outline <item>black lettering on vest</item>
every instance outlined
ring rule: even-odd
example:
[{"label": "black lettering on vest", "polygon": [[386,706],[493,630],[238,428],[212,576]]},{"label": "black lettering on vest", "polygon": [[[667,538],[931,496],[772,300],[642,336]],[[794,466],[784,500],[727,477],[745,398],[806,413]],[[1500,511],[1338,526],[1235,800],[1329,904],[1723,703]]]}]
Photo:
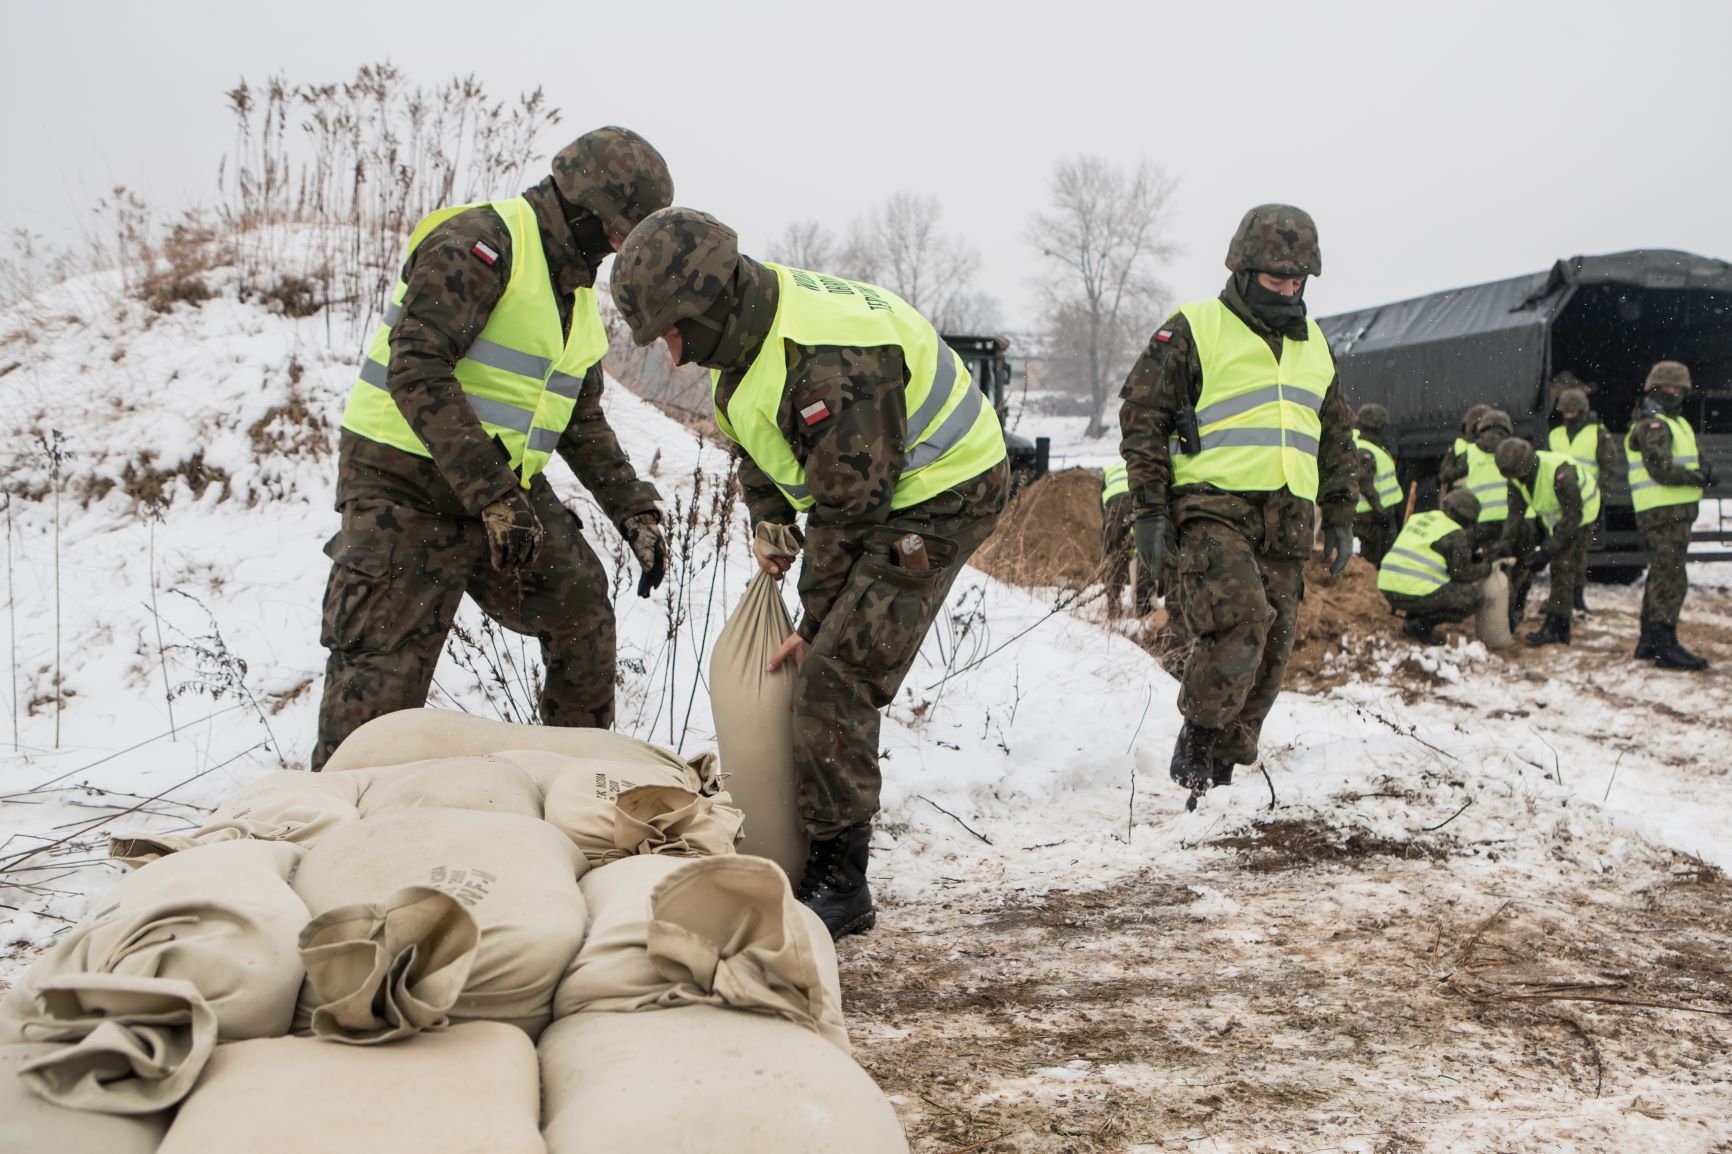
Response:
[{"label": "black lettering on vest", "polygon": [[829,293],[840,295],[853,295],[855,290],[849,281],[830,276],[820,276],[819,281]]},{"label": "black lettering on vest", "polygon": [[819,283],[810,273],[798,269],[788,268],[788,272],[792,280],[801,287],[813,291],[821,291]]},{"label": "black lettering on vest", "polygon": [[870,286],[862,284],[858,286],[871,311],[894,311],[893,305]]}]

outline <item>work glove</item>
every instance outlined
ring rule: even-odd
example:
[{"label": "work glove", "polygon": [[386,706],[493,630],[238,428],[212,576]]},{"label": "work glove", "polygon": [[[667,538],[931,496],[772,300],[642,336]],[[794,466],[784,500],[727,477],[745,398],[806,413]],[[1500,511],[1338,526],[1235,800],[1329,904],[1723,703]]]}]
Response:
[{"label": "work glove", "polygon": [[531,563],[538,551],[543,534],[543,528],[523,491],[515,488],[510,495],[491,504],[482,510],[481,517],[488,541],[490,563],[497,571],[506,572]]},{"label": "work glove", "polygon": [[1337,576],[1344,570],[1353,554],[1354,542],[1352,527],[1350,523],[1324,525],[1323,530],[1324,561],[1329,565],[1330,576]]},{"label": "work glove", "polygon": [[651,591],[659,587],[665,575],[667,553],[664,535],[661,530],[659,513],[651,510],[629,516],[621,525],[621,532],[640,566],[641,573],[636,594],[641,598],[648,598]]},{"label": "work glove", "polygon": [[1702,460],[1699,471],[1703,488],[1711,488],[1715,483],[1717,474],[1712,461]]},{"label": "work glove", "polygon": [[1532,572],[1537,573],[1545,569],[1553,558],[1542,545],[1534,550],[1528,562],[1528,566]]},{"label": "work glove", "polygon": [[1170,519],[1166,514],[1157,513],[1138,517],[1133,521],[1133,534],[1139,562],[1153,579],[1158,579],[1167,556],[1176,552],[1176,539]]}]

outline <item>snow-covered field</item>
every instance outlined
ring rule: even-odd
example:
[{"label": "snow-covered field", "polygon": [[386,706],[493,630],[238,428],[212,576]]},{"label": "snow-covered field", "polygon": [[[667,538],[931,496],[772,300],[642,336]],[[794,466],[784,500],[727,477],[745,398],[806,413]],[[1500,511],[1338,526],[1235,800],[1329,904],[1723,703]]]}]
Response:
[{"label": "snow-covered field", "polygon": [[[1268,724],[1263,765],[1187,814],[1164,769],[1177,726],[1174,682],[1127,636],[1034,592],[971,573],[961,580],[884,727],[886,794],[872,870],[885,910],[877,930],[842,947],[857,1054],[896,1100],[918,1151],[1732,1150],[1731,891],[1719,869],[1732,864],[1726,592],[1694,593],[1681,634],[1719,660],[1708,675],[1668,674],[1627,661],[1638,590],[1591,590],[1596,610],[1570,652],[1488,654],[1475,642],[1418,652],[1389,633],[1344,637],[1326,692],[1285,694]],[[49,289],[0,326],[7,462],[8,708],[0,748],[0,983],[82,912],[119,869],[101,861],[108,832],[182,828],[241,782],[307,758],[323,660],[317,640],[337,417],[354,365],[318,315],[297,320],[225,296],[156,316],[99,275]],[[620,729],[691,750],[715,740],[702,678],[708,650],[751,570],[738,524],[725,557],[701,532],[654,600],[620,596]],[[618,388],[608,409],[622,440],[670,501],[707,510],[724,454]],[[492,714],[502,706],[470,662],[447,655],[434,701]],[[1100,465],[1117,439],[1078,445],[1067,418],[1021,422],[1020,431],[1061,436],[1059,462]],[[560,465],[554,483],[575,501],[603,558],[619,564],[614,535]],[[525,661],[514,638],[478,656]]]}]

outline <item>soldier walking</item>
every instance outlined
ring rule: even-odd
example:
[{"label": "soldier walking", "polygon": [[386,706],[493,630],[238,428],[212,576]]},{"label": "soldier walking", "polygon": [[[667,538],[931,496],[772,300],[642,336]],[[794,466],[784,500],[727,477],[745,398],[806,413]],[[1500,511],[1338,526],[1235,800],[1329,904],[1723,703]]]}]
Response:
[{"label": "soldier walking", "polygon": [[1401,528],[1402,494],[1388,430],[1388,413],[1384,406],[1373,403],[1363,406],[1358,412],[1353,438],[1357,456],[1357,482],[1359,497],[1355,510],[1354,532],[1359,541],[1361,555],[1374,566],[1378,566]]},{"label": "soldier walking", "polygon": [[1587,468],[1561,452],[1539,451],[1522,438],[1509,437],[1496,449],[1495,462],[1500,474],[1510,481],[1511,522],[1533,511],[1548,530],[1545,541],[1529,567],[1536,571],[1550,561],[1551,583],[1542,626],[1524,638],[1529,645],[1570,644],[1575,591],[1584,576],[1588,528],[1599,515],[1601,499],[1598,485]]},{"label": "soldier walking", "polygon": [[614,621],[605,570],[542,472],[557,452],[621,531],[643,571],[638,594],[645,597],[662,579],[665,553],[654,486],[639,479],[602,412],[602,358],[608,346],[593,287],[596,269],[641,218],[671,202],[672,181],[661,155],[636,133],[611,126],[584,134],[554,157],[551,174],[516,198],[439,210],[415,227],[401,273],[345,405],[339,444],[337,503],[342,527],[324,549],[333,563],[324,601],[321,641],[329,652],[312,768],[319,769],[350,731],[380,714],[423,705],[444,643],[465,591],[501,626],[539,640],[546,671],[539,712],[546,725],[607,727],[612,725],[615,675]]},{"label": "soldier walking", "polygon": [[1690,536],[1704,490],[1715,484],[1713,465],[1699,454],[1694,430],[1682,414],[1683,399],[1692,386],[1689,368],[1678,361],[1660,361],[1650,369],[1644,384],[1645,399],[1625,439],[1629,484],[1638,528],[1649,562],[1642,607],[1641,631],[1634,657],[1671,669],[1704,670],[1709,662],[1679,644],[1675,630],[1688,589],[1686,562]]},{"label": "soldier walking", "polygon": [[[735,231],[703,212],[672,207],[645,219],[623,246],[612,276],[613,297],[638,346],[662,339],[677,362],[711,367],[716,423],[743,451],[740,476],[752,520],[786,523],[805,512],[800,624],[772,658],[771,669],[790,659],[796,666],[793,733],[802,814],[813,841],[798,894],[837,937],[871,928],[876,917],[867,877],[872,821],[880,805],[879,711],[893,701],[960,568],[991,532],[1008,498],[1009,472],[1003,434],[993,408],[931,324],[900,298],[877,286],[754,260],[739,252]],[[762,569],[781,577],[794,558],[758,558]]]},{"label": "soldier walking", "polygon": [[1263,723],[1280,691],[1292,647],[1305,562],[1312,550],[1318,507],[1322,507],[1324,554],[1332,574],[1339,574],[1352,556],[1356,492],[1352,421],[1325,337],[1307,314],[1303,293],[1307,278],[1322,272],[1317,233],[1311,216],[1289,205],[1263,205],[1247,212],[1230,243],[1226,263],[1232,275],[1218,298],[1183,306],[1156,331],[1121,390],[1121,454],[1126,459],[1136,515],[1134,533],[1141,563],[1155,573],[1176,550],[1180,608],[1194,642],[1177,703],[1184,720],[1169,767],[1172,778],[1197,796],[1214,784],[1230,783],[1233,766],[1255,762]]},{"label": "soldier walking", "polygon": [[1402,632],[1427,646],[1438,643],[1434,629],[1440,624],[1464,621],[1479,611],[1484,599],[1482,584],[1490,572],[1490,563],[1483,559],[1474,534],[1480,511],[1478,498],[1460,487],[1444,496],[1440,510],[1417,513],[1407,523],[1379,566],[1378,584],[1393,612],[1406,616]]}]

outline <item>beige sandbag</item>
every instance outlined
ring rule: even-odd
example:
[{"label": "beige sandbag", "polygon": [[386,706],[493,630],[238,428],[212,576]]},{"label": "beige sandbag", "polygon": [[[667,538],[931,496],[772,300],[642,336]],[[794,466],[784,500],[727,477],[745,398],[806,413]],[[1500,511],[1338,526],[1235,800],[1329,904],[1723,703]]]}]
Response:
[{"label": "beige sandbag", "polygon": [[0,1154],[150,1154],[157,1150],[169,1121],[165,1113],[128,1116],[73,1109],[52,1103],[31,1092],[19,1077],[19,1067],[29,1059],[45,1055],[58,1047],[42,1044],[0,1045]]},{"label": "beige sandbag", "polygon": [[1476,632],[1479,639],[1489,650],[1500,650],[1512,645],[1513,639],[1508,619],[1509,585],[1506,568],[1498,563],[1481,585],[1483,600],[1476,617]]},{"label": "beige sandbag", "polygon": [[545,820],[571,838],[593,867],[636,854],[662,854],[687,857],[732,854],[744,815],[727,803],[727,793],[711,799],[681,788],[659,785],[631,786],[612,800],[595,794],[601,791],[593,778],[573,774],[556,781],[547,794]]},{"label": "beige sandbag", "polygon": [[719,782],[714,771],[701,778],[694,765],[683,762],[640,762],[570,757],[545,751],[509,750],[496,755],[521,767],[537,784],[546,799],[561,784],[575,796],[611,801],[627,790],[648,785],[662,785],[713,796],[719,789]]},{"label": "beige sandbag", "polygon": [[33,1060],[25,1076],[39,1092],[66,1106],[142,1114],[167,1107],[186,1091],[215,1040],[282,1035],[290,1026],[303,976],[295,941],[309,914],[287,882],[306,851],[283,842],[245,840],[195,847],[148,864],[123,878],[105,898],[99,911],[74,928],[25,973],[0,1006],[0,1013],[20,1023],[23,1041],[63,1043],[57,1053]]},{"label": "beige sandbag", "polygon": [[[767,671],[768,660],[794,630],[776,579],[761,571],[753,579],[717,639],[709,667],[709,681],[722,771],[734,804],[747,816],[739,852],[771,858],[798,884],[807,855],[808,841],[800,811],[792,745],[793,666],[789,662],[773,673]],[[774,555],[795,556],[801,548],[790,526],[759,523],[755,550]]]},{"label": "beige sandbag", "polygon": [[[430,952],[441,959],[441,974],[464,953],[473,954],[462,989],[448,1007],[436,1007],[454,1020],[482,1019],[509,1022],[535,1035],[547,1023],[554,989],[583,940],[586,912],[578,881],[588,864],[566,835],[542,821],[514,814],[442,809],[416,809],[369,818],[334,832],[307,854],[294,885],[314,916],[321,953],[305,953],[309,981],[301,1006],[301,1021],[325,1023],[327,1037],[366,1041],[399,1028],[383,1008],[408,967]],[[461,927],[422,904],[426,895],[414,887],[437,890],[459,901],[478,929],[473,945],[461,949]],[[363,1021],[355,1015],[378,998],[379,1014]],[[420,912],[391,924],[393,911],[410,905]],[[380,949],[389,951],[383,962],[372,963]]]},{"label": "beige sandbag", "polygon": [[701,1150],[708,1154],[906,1154],[908,1146],[896,1113],[869,1076],[847,1056],[808,1030],[774,1017],[706,1006],[692,1006],[640,1014],[584,1013],[557,1021],[543,1036],[539,1046],[546,1125],[544,1131],[549,1154],[618,1154],[623,1151]]},{"label": "beige sandbag", "polygon": [[521,1031],[494,1023],[472,1023],[434,1034],[424,1034],[390,1047],[357,1049],[306,1038],[282,1038],[221,1045],[194,1092],[181,1106],[160,1152],[168,1154],[546,1154],[539,1132],[539,1078],[534,1047]]},{"label": "beige sandbag", "polygon": [[401,764],[361,771],[365,779],[357,808],[363,819],[414,808],[442,808],[511,813],[534,818],[542,817],[541,793],[531,775],[510,760],[484,755],[480,756],[456,756]]},{"label": "beige sandbag", "polygon": [[266,774],[223,800],[209,818],[198,828],[187,834],[119,835],[110,840],[110,856],[134,868],[149,861],[193,846],[242,839],[276,840],[308,847],[338,825],[358,818],[357,801],[364,781],[350,776],[328,776],[300,771],[279,771]]},{"label": "beige sandbag", "polygon": [[582,884],[592,917],[586,940],[555,996],[555,1017],[582,1012],[626,1012],[695,1004],[722,1005],[778,1015],[816,1032],[847,1051],[834,947],[821,921],[795,900],[781,871],[765,858],[728,856],[688,860],[654,857],[630,857],[589,873]]}]

